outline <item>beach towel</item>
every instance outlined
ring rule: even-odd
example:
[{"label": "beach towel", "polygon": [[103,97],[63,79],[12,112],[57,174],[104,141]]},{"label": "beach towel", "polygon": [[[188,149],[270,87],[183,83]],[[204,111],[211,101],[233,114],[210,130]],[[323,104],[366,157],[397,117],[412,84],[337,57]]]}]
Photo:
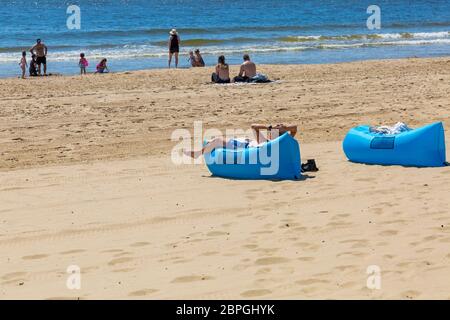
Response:
[{"label": "beach towel", "polygon": [[413,130],[404,123],[402,122],[398,122],[393,126],[384,126],[372,127],[370,128],[370,132],[378,133],[382,134],[391,135],[395,135],[404,132]]},{"label": "beach towel", "polygon": [[255,76],[250,79],[250,82],[255,83],[264,83],[271,82],[268,78],[268,76],[264,74],[258,73]]}]

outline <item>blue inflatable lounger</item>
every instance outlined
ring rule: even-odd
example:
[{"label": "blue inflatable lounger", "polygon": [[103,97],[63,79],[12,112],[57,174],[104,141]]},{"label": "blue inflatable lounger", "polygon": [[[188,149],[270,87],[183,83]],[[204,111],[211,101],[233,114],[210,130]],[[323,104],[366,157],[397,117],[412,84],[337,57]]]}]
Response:
[{"label": "blue inflatable lounger", "polygon": [[423,127],[393,135],[371,132],[370,126],[359,126],[350,130],[343,141],[343,148],[347,158],[351,161],[360,163],[386,165],[396,165],[422,167],[437,167],[444,166],[446,162],[445,137],[442,122],[438,122]]},{"label": "blue inflatable lounger", "polygon": [[205,162],[209,170],[213,176],[235,179],[244,179],[253,180],[257,179],[276,180],[294,180],[299,179],[301,175],[300,154],[300,150],[298,142],[288,133],[287,133],[258,147],[254,147],[242,149],[230,149],[218,148],[204,155]]}]

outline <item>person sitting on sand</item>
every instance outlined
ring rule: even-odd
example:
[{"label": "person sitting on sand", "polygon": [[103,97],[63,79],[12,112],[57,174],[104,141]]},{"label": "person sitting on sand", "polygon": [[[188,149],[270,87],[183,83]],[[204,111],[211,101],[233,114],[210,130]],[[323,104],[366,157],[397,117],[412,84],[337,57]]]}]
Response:
[{"label": "person sitting on sand", "polygon": [[189,51],[189,56],[188,61],[191,65],[191,67],[196,67],[196,62],[195,57],[193,51]]},{"label": "person sitting on sand", "polygon": [[195,52],[195,56],[196,66],[199,67],[205,67],[205,63],[203,59],[199,49],[196,49]]},{"label": "person sitting on sand", "polygon": [[35,77],[38,76],[37,65],[36,60],[36,56],[37,55],[33,54],[30,61],[29,68],[29,74],[31,77]]},{"label": "person sitting on sand", "polygon": [[234,82],[247,82],[251,81],[252,78],[256,76],[257,72],[256,71],[256,67],[255,63],[251,61],[249,56],[248,54],[244,54],[243,58],[244,62],[241,65],[239,75],[234,78]]},{"label": "person sitting on sand", "polygon": [[218,59],[218,63],[215,68],[215,73],[213,73],[211,78],[212,82],[217,83],[230,83],[229,66],[225,61],[225,58],[222,54]]},{"label": "person sitting on sand", "polygon": [[[253,131],[254,135],[256,139],[252,140],[247,138],[234,138],[226,140],[222,137],[218,137],[211,140],[207,142],[204,146],[201,151],[190,151],[184,150],[183,152],[185,155],[196,159],[197,158],[206,153],[210,153],[216,148],[239,149],[244,149],[252,147],[257,147],[266,142],[275,139],[288,131],[294,138],[298,130],[296,125],[287,125],[279,124],[275,126],[258,124],[252,124],[251,127]],[[267,137],[263,136],[260,132],[262,130],[267,130]]]},{"label": "person sitting on sand", "polygon": [[109,70],[107,66],[107,59],[105,58],[104,57],[96,67],[96,73],[108,73],[109,71]]}]

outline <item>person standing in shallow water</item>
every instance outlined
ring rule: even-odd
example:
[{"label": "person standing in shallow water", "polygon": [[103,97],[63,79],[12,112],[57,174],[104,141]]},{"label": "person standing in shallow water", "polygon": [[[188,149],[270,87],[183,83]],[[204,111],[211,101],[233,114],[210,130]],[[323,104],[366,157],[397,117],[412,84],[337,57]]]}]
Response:
[{"label": "person standing in shallow water", "polygon": [[47,46],[43,43],[42,43],[41,39],[37,39],[35,45],[30,49],[31,55],[35,54],[36,56],[36,63],[38,66],[38,74],[41,75],[41,65],[43,65],[44,76],[47,76],[47,63],[46,58],[48,50]]},{"label": "person standing in shallow water", "polygon": [[176,69],[178,67],[179,53],[180,42],[180,38],[176,30],[177,29],[172,29],[169,34],[170,34],[169,41],[168,40],[169,54],[169,58],[168,63],[169,69],[171,66],[172,56],[176,57],[175,58],[175,65]]}]

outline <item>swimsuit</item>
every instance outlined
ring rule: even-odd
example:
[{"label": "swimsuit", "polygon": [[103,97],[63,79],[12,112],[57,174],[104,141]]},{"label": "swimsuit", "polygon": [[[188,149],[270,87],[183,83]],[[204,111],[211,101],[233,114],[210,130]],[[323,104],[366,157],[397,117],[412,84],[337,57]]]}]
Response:
[{"label": "swimsuit", "polygon": [[42,56],[44,57],[37,57],[36,60],[36,64],[40,65],[41,64],[47,65],[46,64],[46,56]]},{"label": "swimsuit", "polygon": [[244,149],[249,148],[250,144],[250,140],[249,139],[239,138],[234,138],[236,139],[231,139],[227,142],[226,147],[226,149],[235,149],[233,150],[240,149]]},{"label": "swimsuit", "polygon": [[176,35],[174,35],[170,37],[170,45],[169,52],[173,54],[174,53],[178,53],[179,51],[179,45],[178,36]]},{"label": "swimsuit", "polygon": [[79,64],[80,68],[86,68],[89,64],[87,60],[88,59],[80,59],[80,60]]}]

